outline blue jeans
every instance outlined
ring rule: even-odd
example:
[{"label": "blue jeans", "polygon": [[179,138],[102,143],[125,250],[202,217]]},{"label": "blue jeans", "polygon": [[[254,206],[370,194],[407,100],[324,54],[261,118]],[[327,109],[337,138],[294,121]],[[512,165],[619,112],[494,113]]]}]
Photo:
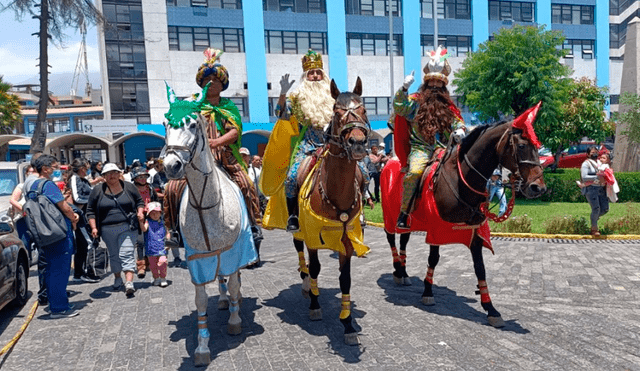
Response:
[{"label": "blue jeans", "polygon": [[489,191],[489,202],[493,201],[494,196],[497,196],[499,200],[499,216],[501,216],[506,212],[507,202],[504,191],[504,187],[492,186],[490,186]]},{"label": "blue jeans", "polygon": [[587,200],[591,207],[592,211],[590,216],[591,228],[597,228],[597,223],[599,218],[604,215],[609,211],[609,200],[606,194],[605,187],[593,185],[585,188],[585,196]]},{"label": "blue jeans", "polygon": [[45,273],[45,282],[50,309],[52,313],[61,312],[69,309],[69,303],[66,291],[70,273],[73,248],[72,235],[67,233],[67,238],[55,244],[41,249],[44,252],[47,266]]}]

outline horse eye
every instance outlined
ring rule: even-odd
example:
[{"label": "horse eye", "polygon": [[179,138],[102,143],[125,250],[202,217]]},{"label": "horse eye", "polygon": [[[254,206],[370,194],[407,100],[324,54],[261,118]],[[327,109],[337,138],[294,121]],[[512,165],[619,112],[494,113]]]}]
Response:
[{"label": "horse eye", "polygon": [[191,121],[189,125],[189,129],[194,129],[196,127],[196,123],[192,121]]}]

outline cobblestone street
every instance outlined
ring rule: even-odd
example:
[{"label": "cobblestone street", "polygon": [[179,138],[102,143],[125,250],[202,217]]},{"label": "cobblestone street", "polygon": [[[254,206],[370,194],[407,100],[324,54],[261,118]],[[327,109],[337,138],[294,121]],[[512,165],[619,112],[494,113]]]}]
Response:
[{"label": "cobblestone street", "polygon": [[[208,286],[212,361],[207,370],[602,370],[640,370],[640,242],[493,239],[495,256],[485,249],[487,279],[493,303],[507,324],[502,330],[490,327],[475,291],[477,284],[469,251],[461,245],[444,246],[434,276],[436,305],[428,308],[420,303],[428,251],[423,235],[413,235],[408,248],[407,269],[412,278],[413,286],[397,286],[392,279],[392,258],[382,229],[368,227],[364,236],[372,251],[366,258],[352,260],[352,288],[353,314],[360,332],[361,346],[346,346],[343,341],[343,329],[338,317],[340,308],[337,255],[321,251],[320,301],[325,319],[312,323],[308,317],[309,301],[301,296],[296,254],[289,234],[281,231],[266,231],[262,249],[263,267],[242,272],[242,335],[232,337],[225,332],[229,312],[217,310],[218,284]],[[111,274],[97,284],[70,283],[71,301],[81,311],[78,317],[52,320],[41,307],[15,348],[0,360],[1,370],[195,370],[192,358],[196,345],[195,291],[186,268],[169,268],[169,288],[152,287],[150,274],[143,280],[136,279],[137,293],[130,299],[122,292],[113,292]],[[38,285],[35,267],[31,267],[30,300],[21,310],[6,308],[0,312],[0,347],[8,343],[21,326],[35,300]]]}]

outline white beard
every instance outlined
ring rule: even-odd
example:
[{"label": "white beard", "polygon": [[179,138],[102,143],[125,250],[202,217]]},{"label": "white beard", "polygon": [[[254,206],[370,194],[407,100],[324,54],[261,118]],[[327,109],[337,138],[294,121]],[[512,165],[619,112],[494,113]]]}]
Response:
[{"label": "white beard", "polygon": [[325,129],[329,123],[333,114],[333,108],[335,101],[331,96],[330,87],[330,81],[326,73],[323,73],[323,80],[314,82],[307,80],[305,73],[301,78],[301,82],[299,86],[293,94],[298,97],[301,109],[305,116],[314,127]]}]

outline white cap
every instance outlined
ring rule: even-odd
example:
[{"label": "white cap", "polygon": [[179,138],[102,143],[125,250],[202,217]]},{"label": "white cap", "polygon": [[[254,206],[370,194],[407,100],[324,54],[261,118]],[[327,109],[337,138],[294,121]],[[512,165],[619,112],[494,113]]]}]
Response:
[{"label": "white cap", "polygon": [[382,142],[379,144],[379,148],[380,147],[384,148],[385,146],[384,142]]},{"label": "white cap", "polygon": [[242,147],[239,149],[239,153],[245,155],[250,155],[250,151],[246,147]]},{"label": "white cap", "polygon": [[116,164],[112,163],[107,163],[107,164],[103,166],[102,173],[103,174],[105,174],[112,171],[116,171],[120,173],[122,173],[122,171]]}]

